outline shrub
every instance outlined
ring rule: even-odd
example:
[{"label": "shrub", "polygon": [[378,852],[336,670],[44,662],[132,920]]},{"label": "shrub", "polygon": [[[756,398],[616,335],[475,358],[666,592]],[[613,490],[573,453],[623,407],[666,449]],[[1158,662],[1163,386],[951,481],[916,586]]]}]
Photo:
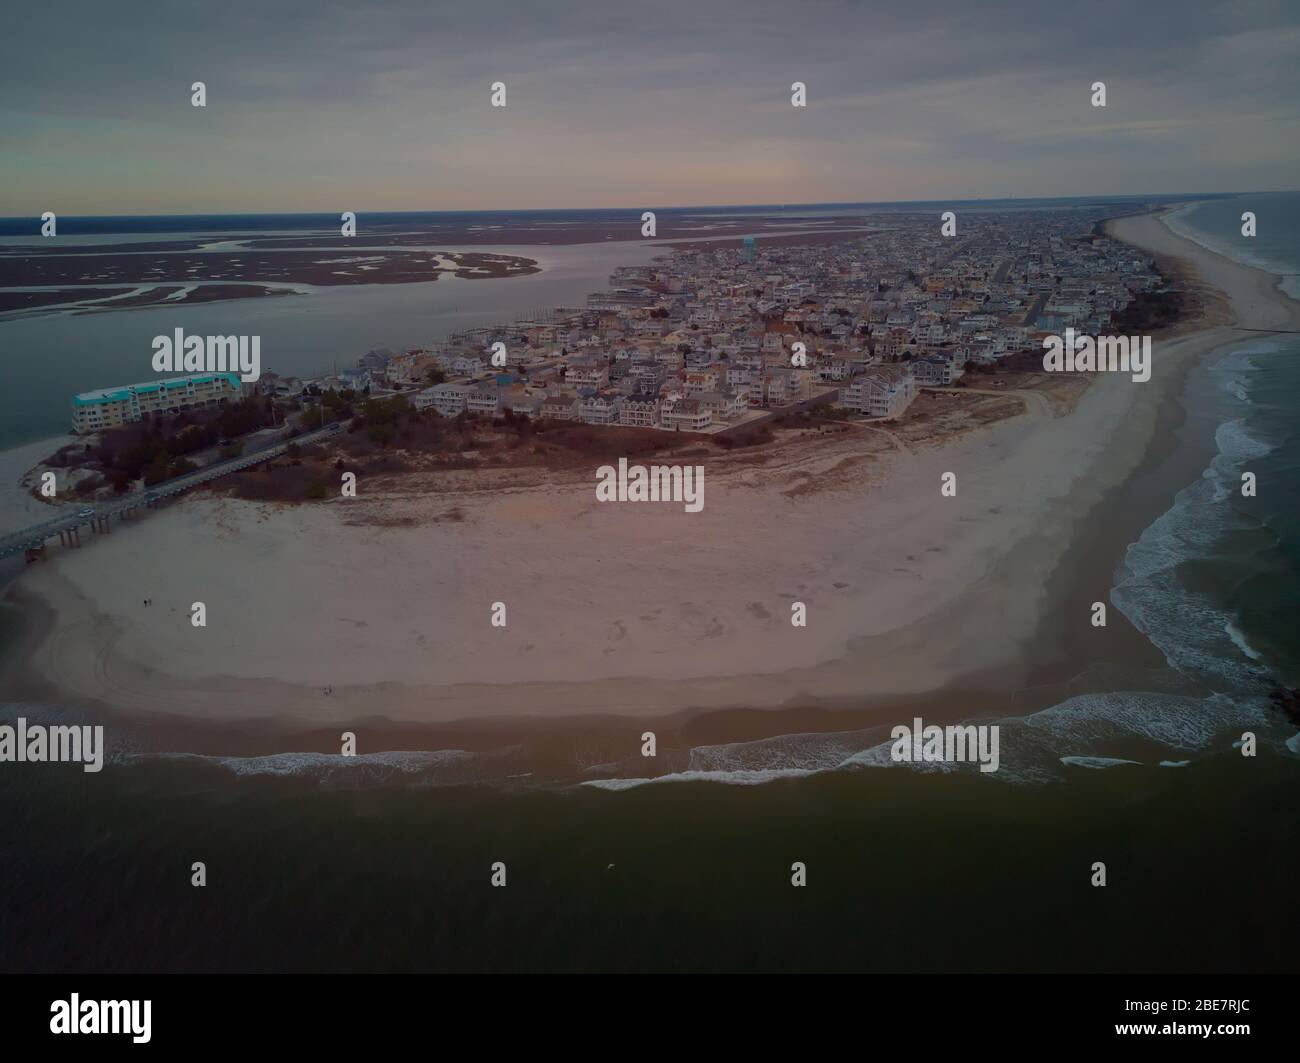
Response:
[{"label": "shrub", "polygon": [[144,470],[144,482],[146,486],[151,486],[161,482],[168,478],[168,463],[165,454],[157,454]]}]

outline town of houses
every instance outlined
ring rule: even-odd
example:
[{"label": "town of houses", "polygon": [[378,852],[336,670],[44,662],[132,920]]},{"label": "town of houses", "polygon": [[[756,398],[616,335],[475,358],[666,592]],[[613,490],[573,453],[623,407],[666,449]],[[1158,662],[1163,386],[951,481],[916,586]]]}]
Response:
[{"label": "town of houses", "polygon": [[695,432],[721,431],[803,405],[832,403],[872,418],[898,418],[924,387],[951,387],[972,364],[989,364],[1021,351],[1041,349],[1042,337],[1071,327],[1081,334],[1103,334],[1117,311],[1161,282],[1149,259],[1129,247],[1093,233],[1098,214],[1075,210],[963,214],[960,237],[941,237],[937,216],[873,215],[870,236],[822,246],[755,246],[678,250],[647,265],[615,270],[608,291],[592,294],[586,307],[562,309],[513,324],[459,332],[429,348],[371,351],[353,368],[313,382],[266,376],[263,386],[286,398],[332,388],[407,393],[414,406],[445,416],[515,414],[585,423]]}]

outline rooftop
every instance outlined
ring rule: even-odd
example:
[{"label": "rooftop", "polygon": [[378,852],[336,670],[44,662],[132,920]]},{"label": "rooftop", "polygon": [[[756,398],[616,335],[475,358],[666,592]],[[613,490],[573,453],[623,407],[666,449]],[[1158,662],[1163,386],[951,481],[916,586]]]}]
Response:
[{"label": "rooftop", "polygon": [[211,373],[186,375],[141,383],[94,390],[77,394],[73,399],[74,405],[85,405],[116,401],[129,400],[133,395],[144,394],[187,387],[191,384],[204,384],[224,379],[237,389],[241,386],[236,373]]}]

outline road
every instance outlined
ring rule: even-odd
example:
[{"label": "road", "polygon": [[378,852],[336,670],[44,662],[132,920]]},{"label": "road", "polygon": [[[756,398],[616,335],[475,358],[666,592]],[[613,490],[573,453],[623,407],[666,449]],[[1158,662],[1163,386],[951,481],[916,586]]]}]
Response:
[{"label": "road", "polygon": [[1033,327],[1034,323],[1046,304],[1052,293],[1049,291],[1040,293],[1033,302],[1022,320],[1022,326],[1027,327]]},{"label": "road", "polygon": [[334,436],[343,430],[344,425],[335,423],[235,458],[213,464],[137,492],[122,496],[95,506],[77,508],[52,519],[0,538],[0,560],[27,549],[39,549],[48,540],[60,535],[74,537],[78,543],[81,528],[103,525],[106,530],[110,519],[179,495],[193,488],[230,474],[268,461],[285,453],[291,444],[306,445]]}]

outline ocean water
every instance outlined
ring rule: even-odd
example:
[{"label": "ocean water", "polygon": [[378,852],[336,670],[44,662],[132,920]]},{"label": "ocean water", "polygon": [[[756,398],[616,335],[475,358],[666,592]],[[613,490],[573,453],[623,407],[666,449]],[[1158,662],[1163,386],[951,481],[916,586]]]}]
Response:
[{"label": "ocean water", "polygon": [[[833,772],[742,787],[683,782],[608,793],[587,788],[524,792],[474,785],[337,788],[278,774],[234,776],[220,766],[155,759],[97,777],[38,769],[0,774],[7,826],[0,833],[0,969],[11,971],[825,971],[1295,971],[1300,915],[1293,897],[1298,828],[1294,764],[1266,752],[1243,775],[1242,758],[1229,750],[1185,768],[1129,765],[1074,768],[1068,783],[1031,788],[995,785],[962,773]],[[1108,865],[1107,888],[1089,886],[1094,861]],[[207,864],[207,887],[190,886],[191,863]],[[490,886],[492,863],[506,863],[507,887]],[[807,866],[807,888],[791,887],[791,864]]]},{"label": "ocean water", "polygon": [[[1294,623],[1300,603],[1300,528],[1295,505],[1300,495],[1300,449],[1294,412],[1300,402],[1300,341],[1288,338],[1246,342],[1204,371],[1200,401],[1216,411],[1215,455],[1200,479],[1182,490],[1171,507],[1130,548],[1112,599],[1165,654],[1171,665],[1217,690],[1247,694],[1300,683],[1300,644]],[[1244,474],[1256,477],[1256,496],[1242,495]]]},{"label": "ocean water", "polygon": [[[1169,216],[1168,223],[1174,231],[1226,256],[1276,274],[1283,278],[1283,286],[1293,297],[1300,294],[1300,193],[1271,193],[1199,201],[1183,205]],[[1242,233],[1242,216],[1246,211],[1256,215],[1256,236],[1247,238]]]},{"label": "ocean water", "polygon": [[[1214,455],[1198,480],[1180,491],[1171,507],[1129,548],[1111,598],[1165,655],[1171,666],[1224,696],[1255,705],[1273,688],[1300,686],[1300,439],[1300,335],[1244,336],[1243,340],[1192,377],[1187,403],[1214,426]],[[1273,194],[1193,204],[1172,215],[1170,227],[1214,251],[1284,276],[1283,289],[1300,296],[1300,194]],[[1257,237],[1241,236],[1242,212],[1256,213]],[[1255,477],[1254,497],[1242,493],[1245,473]]]},{"label": "ocean water", "polygon": [[[529,779],[509,756],[456,749],[376,753],[341,768],[336,758],[300,752],[258,757],[120,754],[102,775],[26,769],[0,771],[5,827],[0,833],[0,967],[12,970],[885,970],[1295,971],[1299,966],[1300,740],[1267,699],[1273,688],[1300,684],[1300,437],[1300,344],[1295,337],[1248,337],[1190,375],[1185,401],[1208,460],[1117,560],[1110,600],[1165,657],[1169,679],[1148,688],[1087,690],[1029,715],[1000,719],[1002,771],[986,776],[969,766],[894,764],[884,728],[696,745],[674,773],[649,779],[635,762],[593,765],[556,784]],[[1300,272],[1300,196],[1217,201],[1179,214],[1179,230],[1215,249],[1285,273]],[[1291,230],[1244,249],[1234,235],[1244,209]],[[1232,743],[1246,728],[1260,734],[1259,757],[1242,758]],[[188,884],[192,860],[207,862],[210,885],[199,891]],[[499,859],[510,869],[507,889],[489,886],[490,866]],[[1088,886],[1096,860],[1108,864],[1107,889]],[[807,864],[808,888],[790,887],[792,862]],[[1257,496],[1241,496],[1241,473],[1256,474]],[[8,705],[4,715],[49,713],[49,707]]]}]

